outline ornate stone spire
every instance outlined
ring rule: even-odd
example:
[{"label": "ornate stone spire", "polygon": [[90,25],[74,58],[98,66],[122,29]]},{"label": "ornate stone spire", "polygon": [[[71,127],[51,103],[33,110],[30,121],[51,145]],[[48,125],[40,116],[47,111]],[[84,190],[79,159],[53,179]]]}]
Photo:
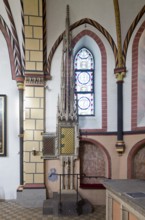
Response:
[{"label": "ornate stone spire", "polygon": [[62,60],[61,79],[61,97],[59,98],[58,105],[58,120],[63,121],[61,120],[67,121],[71,120],[72,121],[77,120],[77,113],[74,102],[74,85],[73,68],[72,49],[71,44],[72,36],[71,38],[70,26],[69,11],[69,7],[67,4],[66,13],[66,29],[63,38],[63,43]]}]

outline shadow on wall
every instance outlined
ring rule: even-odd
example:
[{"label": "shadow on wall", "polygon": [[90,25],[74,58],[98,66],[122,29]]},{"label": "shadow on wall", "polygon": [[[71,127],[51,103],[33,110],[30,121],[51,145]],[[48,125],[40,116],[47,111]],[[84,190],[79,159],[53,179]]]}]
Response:
[{"label": "shadow on wall", "polygon": [[0,187],[0,201],[6,200],[5,199],[5,195],[3,187]]}]

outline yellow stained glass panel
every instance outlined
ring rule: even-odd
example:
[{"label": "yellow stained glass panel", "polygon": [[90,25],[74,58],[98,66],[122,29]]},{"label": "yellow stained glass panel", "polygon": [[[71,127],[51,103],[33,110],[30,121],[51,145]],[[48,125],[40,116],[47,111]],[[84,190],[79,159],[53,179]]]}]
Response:
[{"label": "yellow stained glass panel", "polygon": [[61,137],[60,140],[60,154],[74,154],[74,128],[72,127],[61,127],[60,132]]}]

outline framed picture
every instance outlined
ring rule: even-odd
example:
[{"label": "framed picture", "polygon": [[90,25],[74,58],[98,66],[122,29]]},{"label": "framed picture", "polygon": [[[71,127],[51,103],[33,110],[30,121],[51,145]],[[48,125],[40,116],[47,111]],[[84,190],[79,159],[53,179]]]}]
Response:
[{"label": "framed picture", "polygon": [[0,156],[6,156],[6,95],[0,95]]}]

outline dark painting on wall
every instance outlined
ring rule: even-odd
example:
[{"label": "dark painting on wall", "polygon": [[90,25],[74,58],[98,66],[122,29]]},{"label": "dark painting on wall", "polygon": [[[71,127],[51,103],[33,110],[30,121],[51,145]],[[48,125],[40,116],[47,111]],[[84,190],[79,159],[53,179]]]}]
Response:
[{"label": "dark painting on wall", "polygon": [[0,95],[0,156],[6,156],[6,95]]}]

